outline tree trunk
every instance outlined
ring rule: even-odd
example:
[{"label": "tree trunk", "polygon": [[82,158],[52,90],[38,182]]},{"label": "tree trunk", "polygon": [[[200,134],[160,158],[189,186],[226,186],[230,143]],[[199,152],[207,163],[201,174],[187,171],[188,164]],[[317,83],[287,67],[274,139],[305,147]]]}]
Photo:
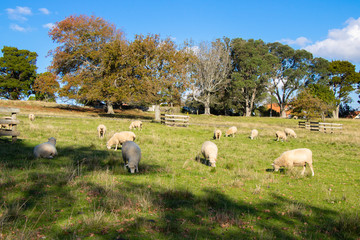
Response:
[{"label": "tree trunk", "polygon": [[210,93],[208,93],[204,102],[204,106],[205,110],[204,114],[209,115],[210,113]]},{"label": "tree trunk", "polygon": [[161,121],[161,117],[160,114],[161,116],[160,111],[160,105],[155,105],[155,121],[161,122],[159,121]]},{"label": "tree trunk", "polygon": [[334,119],[338,119],[339,118],[339,114],[340,106],[339,104],[337,107],[336,105],[336,109],[332,112],[334,113],[332,114]]},{"label": "tree trunk", "polygon": [[286,118],[287,117],[286,113],[285,104],[281,104],[279,105],[280,107],[280,117],[282,118]]},{"label": "tree trunk", "polygon": [[112,102],[107,102],[107,114],[114,114],[113,106]]}]

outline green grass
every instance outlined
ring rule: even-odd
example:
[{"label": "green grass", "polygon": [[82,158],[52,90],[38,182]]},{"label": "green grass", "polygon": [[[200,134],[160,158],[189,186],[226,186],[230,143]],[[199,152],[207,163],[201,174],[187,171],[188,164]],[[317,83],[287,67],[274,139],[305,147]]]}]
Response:
[{"label": "green grass", "polygon": [[[142,158],[139,167],[140,173],[132,175],[124,169],[120,151],[106,150],[106,141],[116,132],[127,130],[131,120],[124,118],[86,118],[37,116],[35,122],[29,122],[26,116],[20,116],[21,123],[18,128],[22,135],[15,145],[6,137],[0,139],[0,239],[199,239],[358,239],[360,230],[360,164],[360,121],[350,120],[340,120],[345,129],[342,133],[328,134],[311,132],[296,127],[297,121],[285,119],[208,116],[191,116],[191,125],[186,128],[170,128],[144,118],[143,131],[134,131],[137,136],[136,141],[142,150]],[[286,150],[308,147],[313,151],[315,177],[308,168],[304,177],[300,176],[301,168],[274,173],[270,165],[276,157]],[[219,148],[216,170],[195,160],[203,142],[212,139],[214,128],[219,128],[224,132],[231,125],[236,125],[239,131],[235,138],[222,137],[220,141],[213,140]],[[53,159],[34,159],[32,152],[35,145],[46,141],[50,137],[56,137],[59,156]],[[275,142],[275,131],[291,126],[297,132],[298,138],[283,142]],[[106,124],[108,131],[105,139],[97,139],[96,126],[101,123]],[[259,129],[259,138],[255,140],[248,139],[252,128]]]}]

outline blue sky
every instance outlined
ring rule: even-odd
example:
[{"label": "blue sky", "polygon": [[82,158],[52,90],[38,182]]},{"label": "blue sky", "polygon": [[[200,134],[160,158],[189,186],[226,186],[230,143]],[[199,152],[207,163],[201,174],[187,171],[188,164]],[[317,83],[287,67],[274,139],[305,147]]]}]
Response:
[{"label": "blue sky", "polygon": [[[129,40],[133,39],[135,34],[159,34],[163,37],[171,37],[176,43],[181,44],[185,40],[192,39],[197,43],[203,41],[210,41],[225,36],[230,38],[261,39],[267,42],[274,42],[279,41],[296,49],[303,48],[318,56],[331,60],[348,60],[357,66],[357,70],[360,70],[360,0],[302,0],[298,1],[268,0],[230,0],[214,1],[180,0],[176,1],[126,0],[79,1],[73,0],[52,1],[46,0],[3,0],[0,9],[0,49],[4,46],[11,46],[37,52],[39,56],[37,63],[39,73],[46,71],[46,67],[50,65],[51,58],[47,56],[48,51],[56,47],[48,35],[49,28],[70,15],[78,14],[94,15],[105,19],[124,31]],[[351,105],[358,107],[356,101]]]}]

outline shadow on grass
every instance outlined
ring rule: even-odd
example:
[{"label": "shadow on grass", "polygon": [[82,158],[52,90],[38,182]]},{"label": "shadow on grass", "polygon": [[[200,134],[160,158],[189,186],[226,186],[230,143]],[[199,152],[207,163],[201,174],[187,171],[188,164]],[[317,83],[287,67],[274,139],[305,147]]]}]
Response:
[{"label": "shadow on grass", "polygon": [[[123,166],[120,151],[115,153],[105,150],[97,150],[90,147],[58,149],[64,162],[55,159],[34,159],[32,155],[33,148],[20,141],[13,145],[6,141],[0,141],[0,165],[1,169],[0,188],[0,221],[4,238],[11,239],[35,239],[44,236],[49,239],[81,239],[94,236],[99,239],[279,239],[357,239],[360,231],[360,218],[357,213],[342,212],[326,209],[326,204],[322,207],[315,206],[308,202],[296,201],[277,194],[270,195],[270,199],[252,203],[236,196],[230,197],[219,188],[202,188],[200,194],[195,194],[187,189],[165,187],[159,182],[137,183],[137,178],[166,171],[157,165],[140,164],[140,173],[133,175],[121,170]],[[89,172],[98,170],[110,169],[109,173],[104,170],[101,175],[89,175],[91,179],[83,177]],[[15,194],[11,198],[7,197],[9,192]],[[120,180],[113,176],[124,175]]]}]

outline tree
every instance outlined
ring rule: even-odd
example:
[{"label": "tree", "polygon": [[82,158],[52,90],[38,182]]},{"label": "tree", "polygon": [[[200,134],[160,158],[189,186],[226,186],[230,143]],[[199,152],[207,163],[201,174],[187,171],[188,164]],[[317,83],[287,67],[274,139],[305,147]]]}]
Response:
[{"label": "tree", "polygon": [[0,59],[0,96],[8,99],[17,100],[24,96],[29,96],[32,92],[32,85],[36,77],[36,65],[37,53],[26,50],[18,50],[17,48],[4,46],[2,50],[3,55]]},{"label": "tree", "polygon": [[276,64],[277,58],[269,52],[268,46],[261,40],[255,40],[251,39],[247,41],[240,38],[233,39],[231,44],[233,65],[232,80],[230,86],[233,97],[238,103],[242,104],[245,111],[245,116],[250,116],[256,102],[263,95],[267,88],[269,76],[271,75],[272,67]]},{"label": "tree", "polygon": [[58,82],[58,77],[54,74],[49,72],[45,72],[45,73],[38,74],[37,78],[35,80],[33,90],[34,88],[35,96],[36,100],[55,101],[55,95],[58,91],[60,86]]},{"label": "tree", "polygon": [[309,67],[311,63],[312,58],[312,54],[304,50],[294,50],[289,46],[277,42],[268,44],[271,53],[275,55],[278,59],[280,64],[274,66],[274,75],[271,80],[273,94],[277,99],[280,109],[281,114],[280,115],[282,118],[286,117],[286,107],[291,99],[294,93],[304,84],[306,75],[310,74],[309,73]]},{"label": "tree", "polygon": [[[48,53],[53,56],[52,64],[50,69],[56,74],[61,76],[63,86],[60,92],[60,96],[65,96],[78,101],[88,101],[98,100],[105,101],[108,107],[108,113],[114,113],[112,105],[116,95],[117,87],[118,82],[113,78],[116,74],[111,74],[107,75],[108,67],[104,64],[103,57],[110,48],[106,48],[107,45],[116,40],[121,42],[125,40],[121,31],[116,30],[115,26],[98,17],[93,16],[89,17],[84,15],[77,16],[73,15],[57,23],[55,27],[48,33],[54,42],[61,44],[55,50]],[[118,54],[122,54],[121,50]]]},{"label": "tree", "polygon": [[321,116],[322,121],[325,121],[325,117],[332,112],[335,108],[336,101],[334,96],[332,92],[329,88],[329,86],[317,83],[318,84],[311,84],[302,90],[295,99],[290,102],[293,114],[299,117],[304,117],[308,119],[320,118]]},{"label": "tree", "polygon": [[136,35],[135,40],[130,44],[131,54],[134,58],[134,62],[132,64],[132,71],[134,78],[134,84],[130,86],[133,88],[132,95],[133,100],[149,104],[150,103],[155,103],[158,107],[160,103],[167,103],[172,104],[180,101],[180,96],[188,86],[188,82],[186,80],[186,67],[191,58],[190,54],[183,49],[178,49],[173,41],[169,38],[161,39],[159,35],[149,35],[145,36],[141,35]]},{"label": "tree", "polygon": [[226,38],[222,39],[223,40],[218,39],[210,44],[204,42],[200,44],[198,51],[193,51],[197,58],[191,71],[194,73],[192,80],[192,95],[195,100],[204,104],[205,110],[205,114],[210,114],[210,105],[212,101],[212,96],[217,92],[224,88],[229,81],[231,68],[230,44],[230,40]]},{"label": "tree", "polygon": [[333,113],[333,116],[336,120],[339,116],[339,111],[340,103],[346,104],[350,102],[351,100],[349,96],[350,92],[354,91],[356,84],[360,82],[360,74],[355,71],[355,66],[347,61],[342,61],[338,60],[336,61],[332,61],[329,66],[330,79],[329,83],[331,87],[335,97],[337,101],[336,108]]}]

